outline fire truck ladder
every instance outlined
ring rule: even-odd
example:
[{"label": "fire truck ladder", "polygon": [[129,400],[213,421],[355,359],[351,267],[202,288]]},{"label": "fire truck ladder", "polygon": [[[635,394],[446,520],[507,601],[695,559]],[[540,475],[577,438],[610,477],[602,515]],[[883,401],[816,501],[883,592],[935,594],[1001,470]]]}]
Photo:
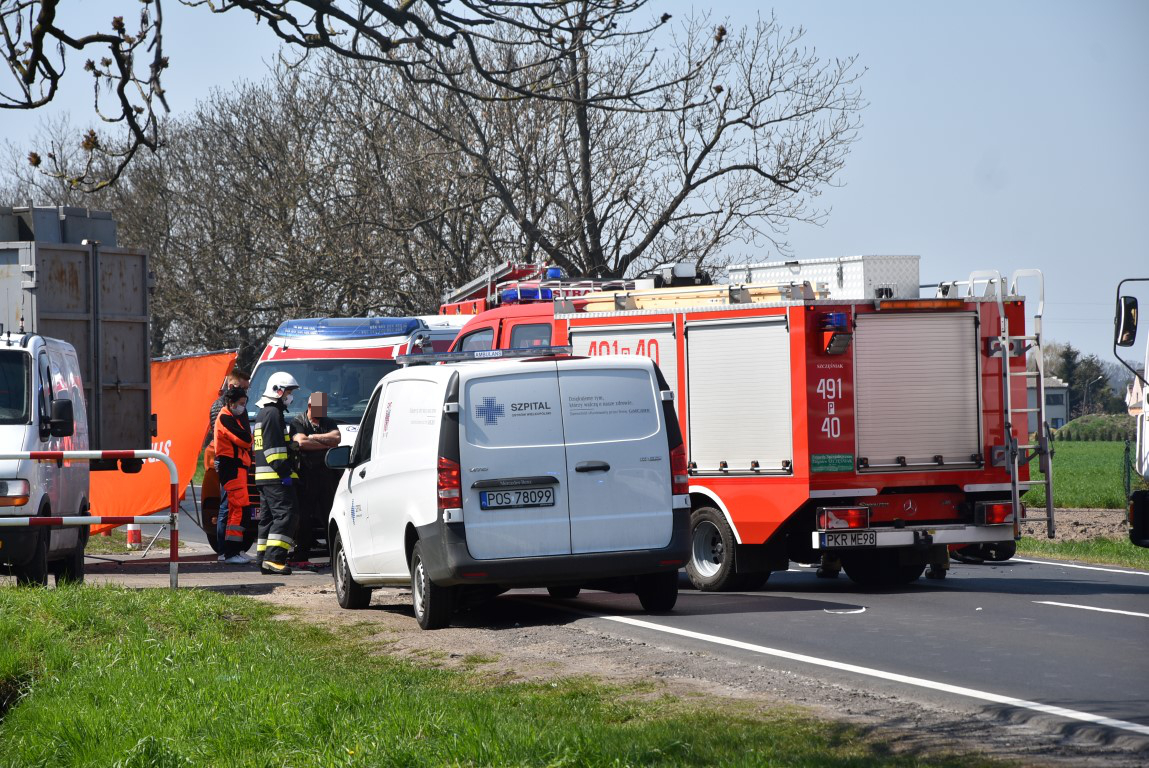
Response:
[{"label": "fire truck ladder", "polygon": [[[1014,510],[1021,511],[1019,480],[1020,465],[1029,464],[1036,456],[1042,473],[1045,496],[1045,515],[1041,517],[1026,516],[1027,522],[1046,522],[1048,538],[1054,538],[1055,530],[1051,458],[1053,454],[1051,432],[1046,415],[1045,375],[1042,324],[1044,304],[1044,280],[1040,269],[1015,270],[1009,281],[1008,294],[1005,281],[997,271],[973,272],[970,277],[967,294],[973,297],[976,282],[986,282],[985,296],[996,298],[1000,323],[997,339],[991,339],[991,355],[1002,355],[1002,396],[1005,445],[995,451],[994,462],[1003,462],[1010,472],[1011,499]],[[1004,295],[1018,296],[1018,280],[1034,277],[1037,281],[1037,306],[1033,319],[1033,333],[1028,335],[1011,335],[1004,305]],[[1011,379],[1017,375],[1036,380],[1036,407],[1013,407]],[[1028,435],[1028,420],[1031,413],[1037,414],[1037,430],[1032,443],[1021,444],[1014,435],[1013,425],[1015,417],[1024,419],[1025,429],[1024,434]],[[1031,353],[1035,370],[1027,370],[1022,374],[1012,373],[1008,358]],[[1021,516],[1014,514],[1014,537],[1020,536]]]}]

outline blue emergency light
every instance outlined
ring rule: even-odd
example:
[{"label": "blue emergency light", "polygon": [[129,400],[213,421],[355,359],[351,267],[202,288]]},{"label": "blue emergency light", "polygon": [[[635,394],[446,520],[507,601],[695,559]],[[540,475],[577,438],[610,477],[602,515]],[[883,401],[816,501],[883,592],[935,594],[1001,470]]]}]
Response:
[{"label": "blue emergency light", "polygon": [[831,312],[824,315],[822,321],[822,326],[823,330],[838,330],[843,331],[848,329],[848,314],[845,312]]},{"label": "blue emergency light", "polygon": [[536,301],[550,301],[553,297],[551,288],[541,288],[535,285],[521,285],[521,286],[505,289],[501,294],[501,303],[512,303]]},{"label": "blue emergency light", "polygon": [[276,336],[294,338],[362,339],[383,337],[406,336],[425,327],[423,322],[417,318],[405,317],[370,317],[368,318],[307,318],[284,321],[276,332]]}]

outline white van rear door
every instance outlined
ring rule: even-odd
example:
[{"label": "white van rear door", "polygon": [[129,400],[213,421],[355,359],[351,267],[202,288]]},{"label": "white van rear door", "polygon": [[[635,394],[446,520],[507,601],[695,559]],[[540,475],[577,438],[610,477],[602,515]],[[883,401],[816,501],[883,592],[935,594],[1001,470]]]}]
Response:
[{"label": "white van rear door", "polygon": [[571,554],[571,545],[567,490],[566,460],[556,366],[552,362],[500,363],[465,372],[460,393],[461,424],[460,457],[465,531],[469,553],[475,560]]},{"label": "white van rear door", "polygon": [[673,526],[671,469],[668,443],[663,422],[660,396],[651,361],[630,356],[609,356],[559,362],[559,384],[566,441],[572,552],[581,553],[659,548],[669,545]]}]

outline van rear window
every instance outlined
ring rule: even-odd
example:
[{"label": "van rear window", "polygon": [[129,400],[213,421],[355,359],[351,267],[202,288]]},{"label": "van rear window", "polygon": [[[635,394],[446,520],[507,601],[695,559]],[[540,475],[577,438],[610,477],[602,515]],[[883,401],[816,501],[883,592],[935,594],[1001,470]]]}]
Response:
[{"label": "van rear window", "polygon": [[464,423],[466,440],[473,445],[490,448],[561,445],[563,441],[563,426],[560,408],[557,378],[554,367],[545,370],[472,378],[464,386],[462,405],[465,410]]},{"label": "van rear window", "polygon": [[0,351],[0,424],[27,424],[30,420],[30,399],[29,394],[30,372],[30,357],[20,352],[12,351]]},{"label": "van rear window", "polygon": [[643,369],[590,368],[562,371],[559,378],[565,432],[567,443],[586,443],[642,439],[658,433],[661,402],[649,372]]}]

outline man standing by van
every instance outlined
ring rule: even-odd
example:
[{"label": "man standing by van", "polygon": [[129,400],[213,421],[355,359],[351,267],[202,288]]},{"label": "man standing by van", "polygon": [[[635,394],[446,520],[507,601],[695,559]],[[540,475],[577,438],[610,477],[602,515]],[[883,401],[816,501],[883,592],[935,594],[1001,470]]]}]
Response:
[{"label": "man standing by van", "polygon": [[332,504],[341,472],[326,467],[325,457],[327,450],[340,444],[340,431],[337,423],[327,415],[328,394],[314,391],[309,397],[306,412],[295,416],[290,423],[293,440],[297,443],[301,451],[299,471],[301,482],[297,492],[300,510],[300,520],[296,552],[298,561],[307,561],[315,539],[314,532],[316,528],[324,526]]},{"label": "man standing by van", "polygon": [[287,564],[288,555],[294,544],[294,535],[298,522],[298,501],[294,484],[298,479],[294,449],[283,415],[293,400],[293,392],[300,386],[291,374],[281,371],[271,374],[263,395],[258,402],[260,409],[253,426],[253,452],[255,459],[255,481],[260,490],[261,504],[261,517],[259,522],[257,548],[261,572],[270,575],[290,575],[292,570]]}]

